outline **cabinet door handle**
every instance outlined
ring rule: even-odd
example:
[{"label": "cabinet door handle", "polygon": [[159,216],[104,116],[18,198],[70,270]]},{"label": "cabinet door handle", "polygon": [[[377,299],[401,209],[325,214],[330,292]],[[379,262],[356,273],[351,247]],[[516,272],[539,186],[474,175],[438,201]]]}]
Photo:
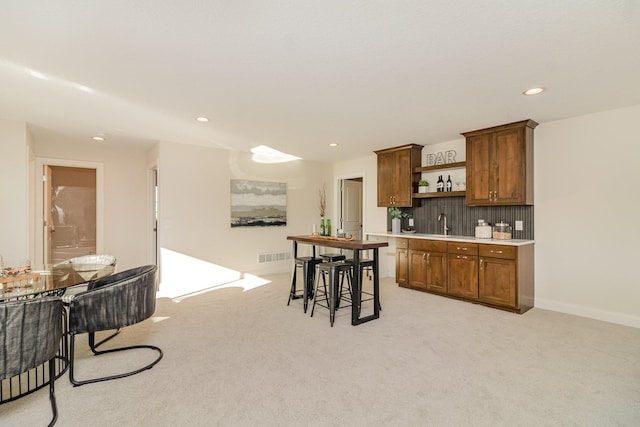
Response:
[{"label": "cabinet door handle", "polygon": [[461,250],[466,251],[469,249],[465,247],[457,247],[457,250]]},{"label": "cabinet door handle", "polygon": [[427,253],[426,255],[427,265],[430,266],[430,253]]},{"label": "cabinet door handle", "polygon": [[484,261],[481,257],[480,262],[479,268],[482,269],[484,268]]},{"label": "cabinet door handle", "polygon": [[468,259],[468,258],[467,256],[457,255],[457,257],[455,258],[462,259]]},{"label": "cabinet door handle", "polygon": [[501,250],[491,250],[490,252],[492,253],[501,254],[504,252]]},{"label": "cabinet door handle", "polygon": [[423,262],[425,259],[429,259],[428,258],[427,254],[424,254],[423,252]]}]

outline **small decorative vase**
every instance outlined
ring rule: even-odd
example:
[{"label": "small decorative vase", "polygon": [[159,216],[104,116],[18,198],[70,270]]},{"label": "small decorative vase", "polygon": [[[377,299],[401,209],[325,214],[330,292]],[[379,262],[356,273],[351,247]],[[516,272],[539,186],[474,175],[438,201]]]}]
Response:
[{"label": "small decorative vase", "polygon": [[428,192],[428,188],[430,187],[427,186],[419,186],[418,188],[418,192],[421,193],[426,193]]},{"label": "small decorative vase", "polygon": [[395,234],[399,234],[401,231],[401,219],[399,218],[393,218],[392,221],[392,233]]}]

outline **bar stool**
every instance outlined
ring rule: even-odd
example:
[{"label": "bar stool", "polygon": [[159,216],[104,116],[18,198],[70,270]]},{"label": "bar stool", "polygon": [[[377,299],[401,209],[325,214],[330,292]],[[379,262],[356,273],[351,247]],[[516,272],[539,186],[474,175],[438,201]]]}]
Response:
[{"label": "bar stool", "polygon": [[[352,268],[352,264],[344,261],[328,262],[318,264],[318,274],[316,278],[314,294],[315,296],[310,317],[313,317],[316,303],[328,309],[330,313],[330,323],[332,327],[335,317],[336,303],[338,291],[338,284],[341,278],[344,280],[345,274],[349,280],[351,280]],[[319,290],[319,285],[320,277],[322,277],[323,285],[323,290]],[[329,290],[327,291],[326,275],[329,274]],[[324,296],[326,306],[319,302],[321,296]]]},{"label": "bar stool", "polygon": [[323,259],[324,262],[334,262],[341,261],[345,260],[346,256],[344,254],[336,253],[330,253],[328,254],[322,254],[318,255]]},{"label": "bar stool", "polygon": [[[311,257],[307,256],[308,257],[296,257],[295,260],[292,273],[292,282],[288,301],[287,305],[289,305],[292,299],[296,299],[303,298],[304,300],[303,304],[304,312],[305,314],[307,312],[308,300],[313,297],[313,289],[315,270],[317,265],[322,263],[322,258]],[[301,290],[297,290],[297,272],[298,268],[302,268],[303,278],[303,285]]]}]

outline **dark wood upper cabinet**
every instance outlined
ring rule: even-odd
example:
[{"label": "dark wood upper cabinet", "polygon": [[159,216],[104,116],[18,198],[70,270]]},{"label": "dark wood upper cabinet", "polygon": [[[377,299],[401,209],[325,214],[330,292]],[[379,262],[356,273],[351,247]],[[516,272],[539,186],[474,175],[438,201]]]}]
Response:
[{"label": "dark wood upper cabinet", "polygon": [[466,139],[466,204],[472,206],[495,205],[533,205],[533,129],[539,124],[532,120],[526,120],[500,126],[463,133]]},{"label": "dark wood upper cabinet", "polygon": [[414,201],[412,195],[420,177],[413,170],[421,165],[421,154],[423,146],[412,144],[383,150],[375,151],[377,155],[378,185],[378,207],[411,207],[419,205],[419,200]]}]

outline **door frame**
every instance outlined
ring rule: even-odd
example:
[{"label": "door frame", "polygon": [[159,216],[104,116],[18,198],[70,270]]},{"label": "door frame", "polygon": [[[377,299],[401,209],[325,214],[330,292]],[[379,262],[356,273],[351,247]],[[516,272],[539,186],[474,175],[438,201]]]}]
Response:
[{"label": "door frame", "polygon": [[45,158],[38,157],[36,160],[36,165],[34,173],[35,191],[35,222],[34,226],[35,232],[35,256],[34,265],[44,265],[44,247],[46,220],[44,209],[44,166],[74,167],[76,168],[95,169],[96,173],[96,253],[103,253],[104,231],[104,167],[103,163],[72,160]]},{"label": "door frame", "polygon": [[366,211],[365,207],[366,205],[367,183],[366,175],[363,171],[359,173],[355,172],[353,173],[335,176],[334,187],[336,190],[334,193],[334,218],[342,219],[341,204],[341,187],[340,185],[342,180],[353,179],[362,179],[362,210],[361,208],[362,216],[362,239],[365,240],[366,230]]},{"label": "door frame", "polygon": [[159,172],[158,161],[149,166],[147,171],[148,181],[148,198],[147,205],[148,211],[147,215],[148,221],[148,240],[149,244],[148,255],[149,262],[159,267],[160,265],[160,246],[159,225],[160,197]]}]

